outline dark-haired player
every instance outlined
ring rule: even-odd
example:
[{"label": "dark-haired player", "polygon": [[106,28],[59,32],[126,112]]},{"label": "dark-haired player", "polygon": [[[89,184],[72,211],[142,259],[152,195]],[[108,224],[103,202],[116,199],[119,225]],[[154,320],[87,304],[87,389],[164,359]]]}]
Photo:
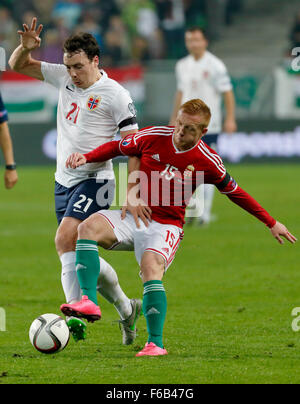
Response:
[{"label": "dark-haired player", "polygon": [[[99,69],[100,49],[94,37],[86,32],[72,36],[65,41],[63,48],[64,53],[63,60],[64,64],[53,64],[33,59],[30,53],[41,45],[40,35],[43,25],[36,28],[38,19],[34,18],[30,28],[23,23],[24,31],[18,31],[22,43],[11,55],[9,64],[13,70],[46,82],[51,84],[59,90],[59,98],[57,116],[57,168],[55,176],[55,200],[57,220],[59,225],[55,239],[56,249],[62,263],[62,284],[66,298],[69,303],[75,303],[81,299],[81,293],[76,273],[76,255],[75,250],[78,225],[93,213],[101,209],[108,209],[113,199],[115,185],[113,168],[111,161],[90,164],[77,171],[66,168],[65,163],[67,157],[76,150],[85,153],[104,143],[112,141],[119,129],[122,137],[136,133],[138,128],[134,105],[128,91],[115,81],[109,78],[103,70]],[[101,258],[101,277],[99,281],[99,291],[108,301],[114,304],[121,317],[124,344],[131,344],[136,336],[135,322],[141,312],[141,300],[129,299],[120,288],[117,276],[112,267]],[[75,319],[69,319],[68,323],[75,339],[83,339],[85,335],[85,324]],[[135,168],[137,159],[128,162]]]},{"label": "dark-haired player", "polygon": [[271,234],[282,244],[281,235],[294,244],[296,239],[285,226],[277,221],[245,191],[240,188],[224,167],[221,157],[202,141],[210,121],[211,113],[207,105],[199,99],[194,99],[182,105],[177,116],[175,127],[166,126],[145,128],[135,135],[131,135],[119,142],[115,141],[101,146],[93,151],[84,155],[77,153],[70,156],[66,162],[67,167],[76,168],[91,162],[102,161],[123,154],[129,156],[137,156],[141,158],[140,173],[140,188],[143,199],[152,210],[152,220],[149,227],[141,225],[140,229],[136,228],[133,217],[128,214],[125,220],[121,220],[121,214],[117,211],[100,211],[81,223],[78,229],[77,254],[77,262],[80,267],[78,274],[83,293],[82,301],[73,305],[61,305],[61,311],[81,316],[92,316],[100,310],[94,297],[99,273],[98,244],[104,248],[123,250],[133,249],[140,267],[144,289],[143,312],[146,318],[149,337],[144,349],[136,356],[155,356],[168,354],[163,344],[163,330],[167,308],[166,294],[162,281],[165,272],[173,261],[183,235],[185,210],[191,196],[197,186],[198,173],[204,173],[204,183],[213,184],[232,201],[256,217],[270,228]]}]

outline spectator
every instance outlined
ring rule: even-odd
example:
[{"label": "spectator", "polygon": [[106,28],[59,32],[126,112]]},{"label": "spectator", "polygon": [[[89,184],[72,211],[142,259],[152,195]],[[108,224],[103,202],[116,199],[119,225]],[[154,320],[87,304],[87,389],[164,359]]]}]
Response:
[{"label": "spectator", "polygon": [[70,30],[65,26],[65,22],[63,17],[58,18],[54,19],[53,20],[53,29],[57,30],[60,39],[61,47],[67,38],[70,34]]},{"label": "spectator", "polygon": [[[150,0],[127,0],[122,8],[122,18],[129,30],[129,34],[133,37],[137,35],[143,35],[143,31],[149,34],[149,29],[143,25],[148,25],[148,21],[145,22],[145,15],[148,16],[150,15],[151,21],[151,26],[158,24],[154,21],[156,17],[155,14],[155,8],[154,3]],[[139,32],[140,29],[142,32]]]},{"label": "spectator", "polygon": [[148,44],[146,40],[143,37],[137,36],[133,38],[132,51],[132,58],[135,62],[139,63],[143,63],[148,61],[150,60],[150,56]]},{"label": "spectator", "polygon": [[148,47],[150,58],[155,59],[161,59],[165,57],[166,53],[166,49],[163,32],[158,28],[153,32],[151,39],[148,44]]},{"label": "spectator", "polygon": [[[36,13],[36,14],[43,25],[45,30],[49,28],[53,27],[53,21],[52,12],[56,2],[55,0],[42,0],[44,1],[38,0],[30,0],[34,6],[29,9],[33,9]],[[20,21],[21,23],[24,21]]]},{"label": "spectator", "polygon": [[162,27],[165,37],[166,44],[168,45],[168,57],[174,59],[179,58],[183,56],[185,52],[184,39],[185,17],[184,13],[183,0],[155,0],[159,17],[160,17]]},{"label": "spectator", "polygon": [[53,18],[63,18],[65,26],[70,30],[72,30],[78,22],[80,18],[82,9],[81,5],[78,3],[74,3],[74,1],[72,0],[58,0],[53,10],[52,15]]},{"label": "spectator", "polygon": [[81,23],[77,26],[76,27],[75,31],[76,33],[83,32],[87,32],[94,36],[98,43],[101,48],[103,47],[103,43],[101,31],[100,27],[94,15],[93,15],[90,10],[89,12],[84,12],[83,15]]},{"label": "spectator", "polygon": [[0,46],[5,49],[6,52],[9,52],[16,47],[17,43],[16,40],[16,36],[15,34],[17,30],[17,26],[12,17],[11,18],[11,13],[9,9],[4,7],[0,7]]},{"label": "spectator", "polygon": [[244,0],[227,0],[225,18],[226,24],[228,25],[232,24],[234,15],[235,14],[241,11],[241,8],[242,10]]},{"label": "spectator", "polygon": [[101,63],[103,67],[117,66],[121,63],[122,59],[122,44],[121,37],[115,32],[109,29],[105,35],[105,49],[101,59],[102,63]]},{"label": "spectator", "polygon": [[103,16],[103,12],[102,8],[101,1],[97,0],[84,0],[84,8],[83,13],[86,13],[93,16],[95,20],[98,24],[101,24],[101,21]]},{"label": "spectator", "polygon": [[110,1],[104,0],[97,1],[95,0],[84,0],[87,2],[97,2],[99,8],[100,8],[101,12],[100,21],[99,21],[103,30],[104,33],[108,28],[110,17],[116,15],[120,15],[120,10],[118,6],[117,5],[115,0],[108,0]]},{"label": "spectator", "polygon": [[43,43],[44,41],[45,46],[36,53],[34,57],[38,57],[36,58],[40,60],[45,60],[46,62],[53,63],[58,63],[58,64],[62,63],[63,59],[63,55],[61,37],[60,39],[59,32],[55,29],[48,29],[44,35]]},{"label": "spectator", "polygon": [[207,23],[205,18],[206,8],[205,0],[184,0],[184,10],[185,14],[186,26],[198,26],[202,28],[205,28]]},{"label": "spectator", "polygon": [[127,30],[120,16],[114,14],[109,20],[109,25],[105,37],[104,55],[103,56],[102,61],[106,66],[110,66],[119,65],[123,61],[128,60],[130,53],[130,42]]}]

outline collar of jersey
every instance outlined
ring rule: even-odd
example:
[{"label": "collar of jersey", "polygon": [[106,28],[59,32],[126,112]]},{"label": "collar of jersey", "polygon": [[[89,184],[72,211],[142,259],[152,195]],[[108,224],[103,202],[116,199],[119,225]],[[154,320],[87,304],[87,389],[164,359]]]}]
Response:
[{"label": "collar of jersey", "polygon": [[77,87],[76,88],[77,92],[82,94],[86,92],[89,92],[94,89],[95,86],[100,87],[98,86],[102,86],[107,79],[108,77],[107,73],[104,70],[100,69],[100,71],[102,75],[102,77],[89,87],[85,89],[81,89]]},{"label": "collar of jersey", "polygon": [[196,60],[195,59],[192,54],[188,55],[190,56],[190,60],[194,63],[196,64],[200,64],[204,62],[206,59],[208,55],[208,51],[206,50],[202,57],[200,59]]},{"label": "collar of jersey", "polygon": [[176,154],[186,153],[191,151],[197,147],[201,143],[202,139],[200,139],[196,145],[191,148],[187,150],[178,150],[175,144],[174,140],[174,136],[175,130],[172,135],[172,143],[175,150]]}]

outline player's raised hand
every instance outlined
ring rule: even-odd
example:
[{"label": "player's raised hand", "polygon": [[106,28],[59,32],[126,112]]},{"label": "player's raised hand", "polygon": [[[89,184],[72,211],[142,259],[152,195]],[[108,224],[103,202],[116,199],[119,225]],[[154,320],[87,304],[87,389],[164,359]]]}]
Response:
[{"label": "player's raised hand", "polygon": [[29,28],[27,24],[23,24],[23,27],[24,31],[18,30],[20,31],[17,31],[20,36],[21,40],[21,44],[23,48],[28,50],[31,51],[39,47],[41,43],[41,40],[39,36],[44,26],[40,24],[38,28],[36,29],[37,22],[37,18],[35,16],[32,20],[31,27]]},{"label": "player's raised hand", "polygon": [[290,242],[293,244],[297,241],[297,238],[289,232],[287,228],[282,224],[280,222],[276,222],[276,223],[270,230],[272,234],[277,240],[280,244],[284,244],[284,242],[281,236],[285,238]]},{"label": "player's raised hand", "polygon": [[78,153],[74,153],[70,155],[66,161],[66,167],[69,168],[76,169],[76,168],[85,164],[86,164],[86,159],[83,154]]}]

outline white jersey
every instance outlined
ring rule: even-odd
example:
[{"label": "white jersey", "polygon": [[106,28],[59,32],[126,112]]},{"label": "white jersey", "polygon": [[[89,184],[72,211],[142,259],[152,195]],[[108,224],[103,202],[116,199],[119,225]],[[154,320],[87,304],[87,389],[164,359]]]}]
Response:
[{"label": "white jersey", "polygon": [[182,103],[197,98],[201,99],[210,107],[212,115],[211,121],[208,130],[208,134],[217,134],[221,132],[222,128],[222,93],[232,90],[232,84],[225,65],[221,60],[208,51],[206,51],[202,58],[196,61],[192,54],[178,61],[176,65],[176,69],[177,89],[183,93]]},{"label": "white jersey", "polygon": [[57,114],[57,166],[55,178],[58,183],[69,188],[91,177],[103,179],[115,179],[111,160],[104,163],[93,163],[85,165],[74,170],[66,168],[65,163],[69,155],[75,152],[87,153],[100,145],[113,140],[119,129],[123,131],[138,129],[135,110],[132,100],[128,91],[115,81],[109,78],[105,72],[101,70],[102,76],[99,80],[87,89],[80,89],[73,84],[71,78],[64,65],[42,62],[41,69],[45,82],[52,84],[59,89],[59,98]]}]

